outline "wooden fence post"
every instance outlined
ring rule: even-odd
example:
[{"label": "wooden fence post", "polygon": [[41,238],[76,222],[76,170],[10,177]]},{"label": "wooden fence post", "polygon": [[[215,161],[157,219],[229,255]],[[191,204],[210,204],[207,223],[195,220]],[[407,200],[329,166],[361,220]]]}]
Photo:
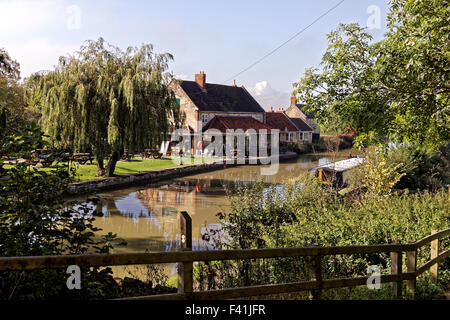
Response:
[{"label": "wooden fence post", "polygon": [[[321,267],[322,261],[322,257],[320,255],[316,255],[312,256],[306,257],[309,265],[309,277],[311,281],[317,281],[318,285],[318,289],[314,290],[311,291],[312,296],[313,300],[318,300],[321,298],[322,288],[322,271]],[[320,246],[317,244],[312,244],[312,246]]]},{"label": "wooden fence post", "polygon": [[[184,262],[182,263],[178,263],[178,293],[182,294],[189,293],[193,293],[193,262]],[[181,247],[180,251],[192,251],[192,220],[188,213],[183,210],[180,215],[180,225]]]},{"label": "wooden fence post", "polygon": [[[399,252],[391,252],[391,274],[397,275],[401,275],[402,273],[402,253],[401,251]],[[392,282],[391,285],[391,289],[396,298],[399,299],[402,297],[402,281],[400,280],[401,281]]]},{"label": "wooden fence post", "polygon": [[[437,239],[432,241],[431,244],[430,253],[431,251],[431,259],[438,257],[439,253],[439,238]],[[430,278],[431,282],[436,283],[437,283],[438,279],[438,272],[439,264],[437,263],[430,267]],[[438,231],[434,230],[430,233],[432,234],[434,234]]]},{"label": "wooden fence post", "polygon": [[319,300],[321,299],[322,289],[322,265],[321,267],[322,261],[322,256],[318,255],[314,257],[314,277],[318,284],[318,289],[313,291],[313,299],[315,300]]},{"label": "wooden fence post", "polygon": [[[407,252],[407,272],[416,272],[417,264],[417,248],[416,250]],[[413,299],[415,298],[416,282],[416,277],[413,277],[415,278],[411,280],[407,280],[407,287],[408,291],[412,294]]]}]

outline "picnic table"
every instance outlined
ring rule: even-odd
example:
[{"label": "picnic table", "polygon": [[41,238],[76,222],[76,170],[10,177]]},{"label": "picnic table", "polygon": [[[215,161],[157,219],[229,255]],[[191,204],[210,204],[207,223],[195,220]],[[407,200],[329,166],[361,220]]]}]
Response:
[{"label": "picnic table", "polygon": [[70,155],[70,162],[77,162],[82,165],[86,164],[89,160],[91,165],[93,162],[94,157],[93,156],[91,153],[73,153],[71,157]]},{"label": "picnic table", "polygon": [[132,159],[133,155],[134,154],[130,154],[128,150],[129,149],[124,149],[124,153],[121,158],[121,160],[126,161],[124,160],[130,161]]},{"label": "picnic table", "polygon": [[155,159],[159,159],[164,155],[157,150],[155,149],[145,149],[144,152],[144,158],[150,159],[151,157]]}]

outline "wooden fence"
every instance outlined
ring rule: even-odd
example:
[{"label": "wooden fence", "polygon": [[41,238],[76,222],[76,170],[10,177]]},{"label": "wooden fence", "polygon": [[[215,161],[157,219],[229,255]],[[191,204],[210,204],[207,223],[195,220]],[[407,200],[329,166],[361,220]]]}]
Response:
[{"label": "wooden fence", "polygon": [[[402,282],[406,281],[407,289],[414,295],[416,287],[416,278],[426,271],[430,269],[431,280],[437,282],[439,262],[450,256],[450,250],[439,252],[439,242],[450,235],[450,228],[432,234],[418,241],[406,244],[390,244],[355,246],[323,247],[316,246],[310,247],[264,249],[234,250],[200,251],[192,251],[192,222],[190,217],[186,212],[182,212],[180,217],[181,239],[181,251],[173,252],[103,254],[55,256],[20,257],[0,257],[0,271],[53,269],[66,268],[70,265],[85,267],[171,263],[178,263],[178,293],[135,297],[124,299],[133,300],[183,299],[227,299],[306,291],[312,291],[314,298],[319,299],[323,289],[338,288],[366,285],[370,276],[339,279],[323,279],[321,267],[323,257],[333,255],[390,253],[391,261],[391,274],[380,275],[380,283],[391,283],[391,289],[397,298],[402,298]],[[311,280],[292,283],[263,285],[207,291],[193,291],[193,261],[211,261],[274,258],[284,258],[286,257],[311,257],[314,264],[314,275]],[[421,266],[417,267],[417,255],[418,249],[430,244],[431,259]],[[403,271],[403,253],[406,253],[406,272]]]}]

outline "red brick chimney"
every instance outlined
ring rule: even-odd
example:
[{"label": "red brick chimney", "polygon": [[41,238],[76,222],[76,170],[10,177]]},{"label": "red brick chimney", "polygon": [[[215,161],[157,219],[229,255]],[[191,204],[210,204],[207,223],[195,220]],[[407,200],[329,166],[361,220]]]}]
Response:
[{"label": "red brick chimney", "polygon": [[296,103],[296,97],[295,96],[291,96],[291,105],[295,105]]},{"label": "red brick chimney", "polygon": [[205,89],[206,81],[206,74],[202,71],[201,70],[199,74],[195,74],[195,82],[203,89]]}]

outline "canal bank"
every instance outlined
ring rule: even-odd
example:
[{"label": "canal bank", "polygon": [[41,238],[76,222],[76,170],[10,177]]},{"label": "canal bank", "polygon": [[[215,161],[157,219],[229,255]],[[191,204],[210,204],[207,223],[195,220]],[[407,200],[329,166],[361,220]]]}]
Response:
[{"label": "canal bank", "polygon": [[[72,195],[77,195],[101,191],[128,187],[146,184],[156,183],[162,181],[201,173],[210,172],[243,165],[253,165],[248,163],[244,164],[240,164],[234,163],[230,164],[225,161],[187,165],[182,165],[175,167],[149,171],[133,173],[106,178],[71,183],[68,188],[68,193]],[[299,156],[296,153],[290,152],[279,155],[279,161],[283,161],[295,159]],[[254,165],[260,165],[261,159],[257,159],[257,163]]]}]

